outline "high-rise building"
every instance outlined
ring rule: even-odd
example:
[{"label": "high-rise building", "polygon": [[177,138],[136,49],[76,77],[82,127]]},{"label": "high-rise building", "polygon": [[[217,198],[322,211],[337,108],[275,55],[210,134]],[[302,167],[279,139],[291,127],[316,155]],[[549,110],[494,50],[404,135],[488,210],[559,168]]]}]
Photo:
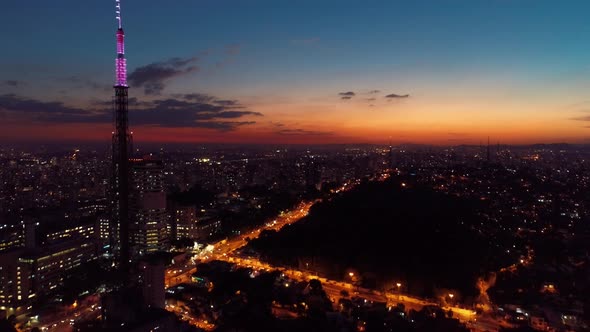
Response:
[{"label": "high-rise building", "polygon": [[8,251],[0,254],[0,304],[0,308],[15,308],[29,303],[37,296],[50,294],[63,284],[65,277],[72,271],[80,266],[97,259],[96,234],[92,231],[92,227],[77,226],[49,234],[51,241],[41,246],[36,246],[35,235],[35,224],[30,220],[25,219],[25,246]]},{"label": "high-rise building", "polygon": [[3,285],[0,288],[0,309],[3,310],[16,307],[20,304],[20,300],[17,300],[17,296],[21,296],[22,288],[17,277],[22,275],[17,273],[19,270],[18,261],[19,257],[22,253],[22,250],[12,250],[10,251],[0,253],[0,285]]},{"label": "high-rise building", "polygon": [[31,248],[35,246],[35,229],[34,220],[29,216],[23,216],[19,223],[11,224],[4,224],[0,225],[0,252],[22,247]]},{"label": "high-rise building", "polygon": [[141,262],[140,267],[142,282],[142,291],[145,304],[149,307],[165,309],[165,266],[162,260],[156,259],[151,259],[146,261]]},{"label": "high-rise building", "polygon": [[97,221],[99,229],[98,232],[101,246],[104,248],[109,245],[109,241],[111,233],[111,218],[112,216],[107,213],[102,213],[104,214],[99,214],[97,217]]},{"label": "high-rise building", "polygon": [[96,242],[93,238],[89,239],[83,238],[75,238],[66,240],[40,247],[35,250],[28,250],[19,257],[19,262],[17,274],[17,282],[19,286],[18,301],[26,297],[30,298],[38,294],[49,294],[56,288],[63,285],[64,278],[70,270],[71,270],[96,259]]},{"label": "high-rise building", "polygon": [[181,203],[172,201],[170,209],[171,215],[171,220],[170,225],[171,227],[170,238],[178,240],[185,238],[195,239],[197,236],[197,230],[196,226],[197,222],[196,215],[196,206],[193,204],[181,204]]},{"label": "high-rise building", "polygon": [[131,164],[131,176],[132,180],[131,197],[131,218],[130,229],[132,233],[131,240],[133,247],[133,253],[140,256],[152,252],[166,250],[169,244],[167,231],[168,215],[166,209],[166,195],[164,185],[164,170],[163,163],[157,160],[141,159],[134,159]]},{"label": "high-rise building", "polygon": [[113,216],[110,233],[111,241],[111,250],[119,255],[119,262],[122,269],[127,269],[129,262],[129,168],[130,143],[131,137],[128,126],[128,87],[126,77],[126,65],[124,39],[124,32],[122,27],[121,10],[121,5],[120,0],[116,0],[116,18],[118,22],[118,28],[116,34],[117,45],[116,70],[116,78],[114,87],[115,95],[113,103],[114,107],[114,130],[112,134],[112,193],[111,204],[113,208]]},{"label": "high-rise building", "polygon": [[4,224],[0,226],[0,252],[6,251],[14,248],[18,248],[24,246],[24,226],[21,224]]},{"label": "high-rise building", "polygon": [[393,148],[390,143],[389,147],[388,156],[388,167],[390,170],[394,170],[398,165],[397,166],[396,156],[394,152]]}]

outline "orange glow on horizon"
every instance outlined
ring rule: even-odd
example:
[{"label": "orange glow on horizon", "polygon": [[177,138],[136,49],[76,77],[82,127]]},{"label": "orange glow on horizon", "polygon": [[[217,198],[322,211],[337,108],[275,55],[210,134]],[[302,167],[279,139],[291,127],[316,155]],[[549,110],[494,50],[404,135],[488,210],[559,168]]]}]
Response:
[{"label": "orange glow on horizon", "polygon": [[[472,101],[462,103],[455,101],[418,101],[384,102],[374,108],[360,102],[335,102],[323,100],[304,104],[280,101],[247,105],[249,109],[265,115],[240,118],[235,121],[255,121],[255,124],[241,125],[230,131],[224,131],[195,127],[184,127],[134,126],[132,120],[130,125],[135,142],[192,143],[313,144],[372,143],[385,144],[390,142],[395,144],[408,143],[442,145],[479,144],[486,141],[489,135],[493,143],[512,144],[553,143],[557,142],[585,143],[588,130],[583,122],[571,120],[580,115],[573,111],[565,112],[554,105],[532,105],[506,101],[492,103],[485,105]],[[24,137],[31,141],[81,141],[110,143],[112,128],[110,123],[94,124],[66,124],[10,123],[0,133],[0,138],[7,142],[20,140]]]},{"label": "orange glow on horizon", "polygon": [[[553,143],[558,142],[580,143],[585,141],[580,137],[585,129],[577,131],[556,123],[539,123],[529,126],[481,126],[456,125],[452,127],[441,126],[417,125],[413,128],[407,124],[373,127],[359,124],[335,128],[327,125],[319,126],[299,132],[282,132],[274,128],[262,125],[243,126],[233,131],[226,132],[200,128],[167,128],[147,126],[133,126],[134,142],[171,143],[197,143],[308,144],[374,143],[382,144],[391,142],[395,144],[404,143],[443,145],[479,144],[490,136],[495,144],[498,140],[503,144]],[[64,141],[101,142],[110,143],[112,128],[109,124],[94,125],[84,124],[61,124],[52,126],[36,125],[13,125],[0,132],[0,138],[6,142],[13,141],[13,137],[23,137],[18,135],[23,135],[32,141]]]}]

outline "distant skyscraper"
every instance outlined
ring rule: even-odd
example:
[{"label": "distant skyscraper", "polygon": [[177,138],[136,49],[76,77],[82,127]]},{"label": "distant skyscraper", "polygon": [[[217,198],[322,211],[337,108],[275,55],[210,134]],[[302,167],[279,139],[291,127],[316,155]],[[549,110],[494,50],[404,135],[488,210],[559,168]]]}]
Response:
[{"label": "distant skyscraper", "polygon": [[145,303],[147,306],[151,307],[164,309],[165,305],[165,265],[163,261],[156,259],[152,259],[148,261],[141,262],[140,267],[142,282],[142,291]]},{"label": "distant skyscraper", "polygon": [[112,168],[113,173],[112,186],[112,194],[113,218],[111,228],[111,250],[119,254],[119,260],[121,268],[126,269],[129,263],[129,177],[128,160],[130,152],[130,143],[131,137],[128,126],[128,87],[126,77],[126,65],[124,41],[124,32],[122,27],[121,10],[121,5],[120,0],[116,0],[116,18],[118,22],[118,27],[116,35],[117,45],[116,72],[114,106],[114,116],[115,126],[112,139]]},{"label": "distant skyscraper", "polygon": [[183,204],[179,202],[171,201],[170,211],[172,217],[171,221],[170,238],[178,240],[185,238],[189,238],[193,239],[197,237],[197,231],[196,206],[193,204]]},{"label": "distant skyscraper", "polygon": [[132,177],[131,218],[130,228],[132,232],[131,240],[134,254],[142,255],[151,252],[159,251],[167,249],[168,245],[168,236],[167,231],[168,215],[166,209],[166,196],[164,188],[164,177],[163,164],[161,161],[145,159],[136,159],[131,163]]},{"label": "distant skyscraper", "polygon": [[389,144],[388,161],[388,166],[390,170],[393,170],[397,165],[396,166],[395,155],[391,143]]}]

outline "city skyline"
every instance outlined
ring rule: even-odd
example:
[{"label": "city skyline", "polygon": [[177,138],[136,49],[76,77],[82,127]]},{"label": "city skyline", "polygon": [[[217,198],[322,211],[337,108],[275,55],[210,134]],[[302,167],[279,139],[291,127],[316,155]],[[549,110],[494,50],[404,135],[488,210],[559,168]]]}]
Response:
[{"label": "city skyline", "polygon": [[0,330],[10,332],[190,332],[269,331],[448,332],[590,331],[590,167],[590,110],[588,66],[590,26],[584,16],[590,5],[579,0],[557,7],[548,1],[433,0],[356,2],[183,0],[165,4],[149,0],[113,0],[91,3],[57,0],[31,8],[16,2],[4,5],[0,36],[11,51],[0,54],[0,164]]},{"label": "city skyline", "polygon": [[[137,142],[328,144],[333,143],[421,143],[441,145],[478,144],[489,136],[506,144],[550,143],[555,142],[587,143],[590,101],[584,95],[590,85],[588,64],[590,28],[583,15],[590,5],[578,0],[557,7],[548,1],[494,2],[472,1],[452,1],[444,5],[430,1],[408,3],[376,2],[369,4],[300,2],[293,4],[258,1],[253,3],[223,3],[182,1],[165,8],[154,1],[123,1],[128,42],[131,127]],[[0,54],[0,115],[4,119],[0,137],[4,142],[66,140],[108,142],[112,131],[113,37],[112,27],[115,17],[111,4],[59,1],[28,8],[22,3],[6,4],[2,22],[2,39],[19,51]]]}]

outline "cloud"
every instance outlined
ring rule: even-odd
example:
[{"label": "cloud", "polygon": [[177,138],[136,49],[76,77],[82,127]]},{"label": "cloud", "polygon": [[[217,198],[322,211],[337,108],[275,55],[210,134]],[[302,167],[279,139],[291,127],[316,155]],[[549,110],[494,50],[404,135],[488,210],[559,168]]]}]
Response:
[{"label": "cloud", "polygon": [[238,101],[234,100],[213,100],[213,103],[220,105],[222,105],[228,107],[235,106],[239,106],[239,105]]},{"label": "cloud", "polygon": [[276,132],[276,133],[280,135],[297,136],[324,136],[333,135],[333,132],[318,131],[314,131],[302,129],[296,128],[298,129],[282,129]]},{"label": "cloud", "polygon": [[285,126],[285,124],[280,122],[275,122],[271,121],[270,123],[274,126],[280,128]]},{"label": "cloud", "polygon": [[231,107],[238,107],[238,108],[242,107],[237,100],[221,99],[217,99],[216,97],[205,94],[197,93],[192,93],[188,94],[177,94],[173,95],[174,97],[192,101],[196,102],[207,103],[211,103],[223,106],[230,108]]},{"label": "cloud", "polygon": [[342,97],[341,98],[341,99],[346,100],[352,99],[356,94],[353,92],[351,91],[347,91],[349,92],[341,92],[337,94]]},{"label": "cloud", "polygon": [[375,98],[367,98],[366,101],[370,101],[368,102],[374,101],[377,99]]},{"label": "cloud", "polygon": [[[262,117],[261,113],[248,110],[237,101],[220,99],[203,94],[190,94],[188,98],[193,98],[197,95],[201,96],[199,100],[188,100],[184,98],[170,98],[144,102],[139,101],[135,98],[130,98],[130,126],[143,125],[173,128],[181,127],[206,128],[222,131],[228,131],[233,130],[240,126],[254,124],[255,121],[243,120],[244,117]],[[46,102],[18,96],[13,94],[0,95],[0,116],[14,120],[45,123],[112,123],[112,106],[111,102],[100,101],[91,103],[98,109],[83,109],[66,106],[61,102]]]},{"label": "cloud", "polygon": [[570,118],[570,120],[581,121],[590,121],[590,116],[580,116],[582,117],[578,117]]},{"label": "cloud", "polygon": [[371,90],[370,89],[369,94],[375,94],[380,93],[380,90]]},{"label": "cloud", "polygon": [[[218,104],[213,96],[213,102],[193,101],[169,98],[153,101],[151,107],[140,109],[130,114],[130,122],[141,125],[147,125],[165,127],[194,127],[209,128],[224,131],[232,130],[239,126],[256,123],[253,121],[228,121],[240,119],[245,116],[264,116],[261,113],[247,110],[237,102],[234,102],[230,105]],[[206,99],[204,94],[201,98]]]},{"label": "cloud", "polygon": [[2,85],[10,87],[17,87],[26,85],[26,83],[22,81],[16,80],[3,80],[5,81],[0,81],[0,85]]},{"label": "cloud", "polygon": [[408,98],[409,96],[409,94],[401,95],[396,94],[392,93],[393,94],[389,94],[384,97],[388,99],[401,98]]},{"label": "cloud", "polygon": [[199,122],[192,126],[193,127],[212,129],[220,131],[232,131],[242,126],[256,124],[256,121],[242,121],[238,122],[234,121],[233,122],[227,121],[210,121],[208,122]]},{"label": "cloud", "polygon": [[128,78],[130,85],[137,87],[143,87],[145,95],[159,95],[165,87],[168,80],[180,76],[200,70],[195,64],[198,60],[198,57],[184,58],[175,57],[165,61],[152,63],[144,66],[139,67],[129,74]]},{"label": "cloud", "polygon": [[198,93],[191,93],[187,94],[173,94],[172,96],[174,97],[197,102],[201,102],[206,103],[211,101],[215,99],[215,97],[206,94]]},{"label": "cloud", "polygon": [[[140,101],[135,97],[132,97],[128,98],[128,104],[130,108],[144,108],[149,107],[153,104],[152,103],[147,101]],[[113,101],[111,100],[107,101],[103,100],[93,100],[90,104],[94,106],[101,107],[107,107],[108,109],[112,109],[113,105]]]},{"label": "cloud", "polygon": [[5,111],[28,113],[38,113],[55,112],[61,114],[85,114],[87,111],[80,109],[65,106],[62,102],[44,102],[33,99],[18,96],[14,94],[6,94],[0,96],[0,110]]},{"label": "cloud", "polygon": [[104,110],[86,110],[67,106],[60,102],[45,102],[15,95],[16,94],[6,94],[0,96],[0,112],[7,118],[14,120],[23,120],[39,122],[60,123],[91,122],[91,123],[102,122],[109,122],[113,119],[108,112]]}]

